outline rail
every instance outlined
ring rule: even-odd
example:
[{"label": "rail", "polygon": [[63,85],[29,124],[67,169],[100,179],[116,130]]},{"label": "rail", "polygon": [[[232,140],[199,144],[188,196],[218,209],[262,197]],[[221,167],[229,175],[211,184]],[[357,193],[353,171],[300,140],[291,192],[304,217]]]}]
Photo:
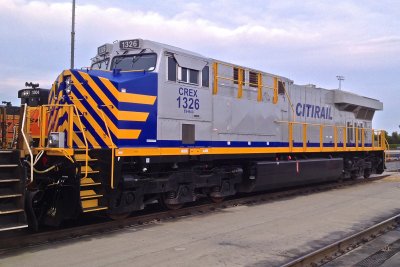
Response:
[{"label": "rail", "polygon": [[[307,137],[308,135],[308,130],[312,127],[318,131],[319,135],[319,145],[318,147],[320,151],[325,147],[333,148],[334,151],[345,150],[365,150],[366,148],[370,148],[380,150],[386,150],[386,140],[384,135],[384,131],[380,130],[370,129],[352,126],[341,126],[330,124],[311,123],[290,121],[276,121],[276,123],[288,124],[288,145],[290,152],[295,152],[306,151],[311,148],[316,149],[315,145],[311,146]],[[326,128],[331,128],[333,135],[329,136],[330,142],[324,142],[324,133]],[[296,143],[302,143],[302,146],[295,145],[295,135],[294,128],[295,124],[301,126],[297,135],[299,142]],[[371,132],[371,143],[368,147],[365,139],[366,139],[367,130]],[[349,129],[351,134],[355,132],[354,142],[349,138],[348,134]],[[339,129],[343,133],[339,137]],[[328,146],[324,145],[327,143],[331,144]]]},{"label": "rail", "polygon": [[203,214],[207,212],[211,213],[223,209],[240,205],[246,205],[249,203],[267,203],[282,198],[286,199],[292,197],[318,192],[343,188],[360,184],[370,183],[387,177],[389,175],[382,175],[377,177],[367,179],[347,180],[337,183],[328,183],[314,185],[310,185],[303,187],[276,192],[261,193],[249,196],[237,196],[232,199],[219,203],[198,203],[195,205],[190,205],[181,209],[175,210],[159,211],[142,214],[135,214],[123,220],[104,220],[100,216],[98,221],[89,220],[82,224],[78,224],[78,226],[35,233],[29,233],[15,236],[5,237],[0,240],[0,253],[14,250],[33,245],[38,245],[74,238],[74,239],[111,231],[118,230],[135,225],[145,225],[149,223],[159,222],[160,220],[165,221],[181,217],[185,218],[189,215],[196,216],[196,214]]},{"label": "rail", "polygon": [[[112,139],[107,122],[105,118],[105,115],[103,110],[97,107],[97,108],[100,112],[104,123],[107,131],[108,136],[110,140],[111,148],[111,179],[110,181],[111,189],[114,189],[114,166],[115,148],[116,148],[112,140]],[[102,105],[105,106],[107,105]]]},{"label": "rail", "polygon": [[34,178],[33,176],[34,166],[34,162],[32,150],[31,150],[29,142],[25,134],[25,125],[27,108],[27,104],[25,102],[24,107],[24,111],[22,121],[21,129],[21,133],[23,137],[24,141],[30,155],[30,183],[32,183]]},{"label": "rail", "polygon": [[345,253],[355,249],[361,244],[365,243],[374,239],[378,237],[386,232],[391,230],[398,226],[400,221],[400,214],[399,214],[392,217],[374,225],[366,229],[328,245],[313,252],[307,254],[289,262],[281,266],[283,267],[310,266],[320,266],[341,256]]}]

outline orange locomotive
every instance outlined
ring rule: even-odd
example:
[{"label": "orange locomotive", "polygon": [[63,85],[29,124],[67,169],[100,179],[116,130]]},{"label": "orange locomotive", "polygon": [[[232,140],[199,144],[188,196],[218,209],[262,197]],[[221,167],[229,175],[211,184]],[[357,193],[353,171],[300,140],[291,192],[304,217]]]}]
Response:
[{"label": "orange locomotive", "polygon": [[9,149],[15,147],[18,128],[20,107],[11,106],[11,102],[2,101],[2,103],[6,105],[0,107],[0,117],[1,129],[0,133],[1,147],[3,149]]}]

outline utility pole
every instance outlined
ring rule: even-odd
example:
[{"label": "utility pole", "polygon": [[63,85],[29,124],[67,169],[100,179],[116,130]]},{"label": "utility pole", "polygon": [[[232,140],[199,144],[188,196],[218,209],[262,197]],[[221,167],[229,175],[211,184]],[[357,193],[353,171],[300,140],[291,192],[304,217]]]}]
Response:
[{"label": "utility pole", "polygon": [[341,82],[346,79],[344,78],[346,77],[339,75],[335,77],[339,80],[339,90],[341,90]]},{"label": "utility pole", "polygon": [[74,55],[75,37],[75,0],[72,0],[72,22],[71,39],[71,64],[70,68],[73,69],[74,67]]}]

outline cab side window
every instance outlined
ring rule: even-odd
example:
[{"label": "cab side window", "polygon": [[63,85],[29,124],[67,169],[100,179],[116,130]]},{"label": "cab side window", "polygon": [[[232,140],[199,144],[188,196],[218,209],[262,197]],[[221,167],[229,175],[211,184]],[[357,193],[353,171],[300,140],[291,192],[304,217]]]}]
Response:
[{"label": "cab side window", "polygon": [[178,76],[180,82],[194,84],[198,85],[199,81],[199,71],[197,70],[187,68],[183,67],[179,67]]},{"label": "cab side window", "polygon": [[202,71],[202,87],[209,87],[209,66],[205,66]]},{"label": "cab side window", "polygon": [[177,81],[177,63],[175,59],[176,58],[171,57],[167,57],[167,77],[169,81]]}]

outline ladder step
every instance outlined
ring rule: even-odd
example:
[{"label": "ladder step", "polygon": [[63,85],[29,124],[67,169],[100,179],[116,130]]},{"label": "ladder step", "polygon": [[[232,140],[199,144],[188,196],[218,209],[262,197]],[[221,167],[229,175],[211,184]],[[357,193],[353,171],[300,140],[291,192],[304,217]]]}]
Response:
[{"label": "ladder step", "polygon": [[80,183],[81,187],[92,186],[102,185],[101,184],[101,182],[95,182],[92,178],[88,177],[86,178],[82,178],[80,181]]},{"label": "ladder step", "polygon": [[[89,174],[94,174],[99,173],[99,171],[89,170],[86,172]],[[85,173],[85,171],[83,170],[80,172]]]},{"label": "ladder step", "polygon": [[16,182],[20,182],[20,180],[18,179],[2,179],[4,180],[0,179],[0,183],[7,183]]},{"label": "ladder step", "polygon": [[97,170],[92,170],[90,166],[81,166],[81,173],[84,174],[86,169],[88,174],[92,174],[99,173],[99,171]]},{"label": "ladder step", "polygon": [[95,186],[100,185],[102,184],[99,182],[92,182],[90,183],[81,183],[81,187]]},{"label": "ladder step", "polygon": [[97,194],[94,190],[90,189],[86,190],[82,190],[80,191],[80,195],[81,199],[90,199],[99,198],[103,196],[104,195]]},{"label": "ladder step", "polygon": [[104,196],[99,194],[98,194],[95,194],[91,195],[81,196],[81,200],[92,199],[96,198],[100,198]]},{"label": "ladder step", "polygon": [[[86,155],[84,154],[75,154],[75,157],[76,161],[83,162],[86,160]],[[97,159],[93,159],[89,157],[91,156],[88,156],[88,161],[97,161]]]},{"label": "ladder step", "polygon": [[24,212],[24,210],[22,209],[15,209],[11,210],[0,210],[0,215],[3,215],[17,213]]},{"label": "ladder step", "polygon": [[101,206],[97,206],[95,207],[87,208],[83,208],[83,212],[85,213],[99,211],[108,209],[107,207]]},{"label": "ladder step", "polygon": [[[76,161],[83,162],[87,161],[85,160],[87,159],[81,158],[76,158],[75,156]],[[89,163],[90,162],[93,161],[97,161],[97,159],[88,158]],[[80,155],[79,153],[78,155]]]},{"label": "ladder step", "polygon": [[[88,162],[93,162],[98,160],[99,159],[94,159],[90,158],[89,157]],[[84,162],[87,160],[83,159],[76,159],[77,162]]]},{"label": "ladder step", "polygon": [[17,164],[0,164],[0,168],[5,168],[16,167],[19,165]]},{"label": "ladder step", "polygon": [[11,198],[22,197],[22,194],[11,194],[7,195],[0,195],[0,199]]},{"label": "ladder step", "polygon": [[26,224],[8,224],[10,225],[5,225],[0,227],[0,232],[3,231],[15,230],[19,229],[26,228],[29,226]]},{"label": "ladder step", "polygon": [[94,199],[81,200],[81,203],[82,209],[85,209],[97,207],[99,206],[99,200],[98,198],[94,198]]}]

